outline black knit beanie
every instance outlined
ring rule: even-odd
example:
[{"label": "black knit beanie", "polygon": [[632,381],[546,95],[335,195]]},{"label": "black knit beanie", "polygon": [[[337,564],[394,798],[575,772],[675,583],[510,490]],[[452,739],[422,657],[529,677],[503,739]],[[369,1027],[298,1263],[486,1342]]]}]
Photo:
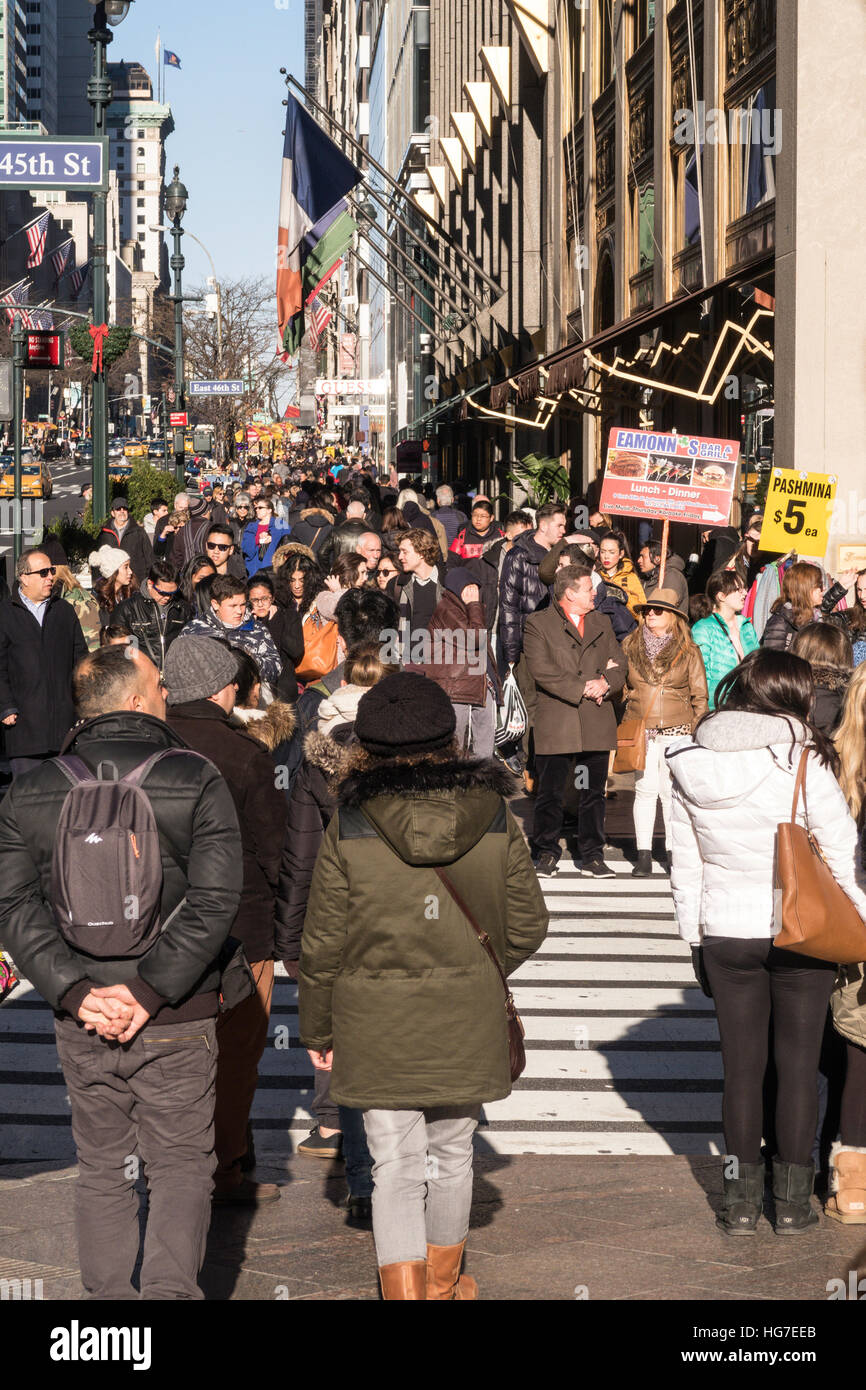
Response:
[{"label": "black knit beanie", "polygon": [[455,734],[456,719],[452,704],[441,687],[423,675],[407,672],[401,672],[386,677],[371,688],[359,702],[355,724],[355,735],[365,749],[376,756],[389,757],[405,754],[423,754],[446,747]]}]

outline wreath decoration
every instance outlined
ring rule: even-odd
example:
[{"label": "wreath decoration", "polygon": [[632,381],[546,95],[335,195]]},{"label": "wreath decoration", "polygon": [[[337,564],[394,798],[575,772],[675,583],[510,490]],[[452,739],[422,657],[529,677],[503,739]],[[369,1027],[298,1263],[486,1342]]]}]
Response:
[{"label": "wreath decoration", "polygon": [[[116,361],[124,355],[130,344],[132,333],[131,326],[114,325],[109,328],[108,334],[102,345],[102,358],[104,369],[108,369]],[[69,328],[68,333],[69,340],[76,354],[87,362],[92,361],[94,354],[94,340],[90,332],[90,325],[82,321]]]}]

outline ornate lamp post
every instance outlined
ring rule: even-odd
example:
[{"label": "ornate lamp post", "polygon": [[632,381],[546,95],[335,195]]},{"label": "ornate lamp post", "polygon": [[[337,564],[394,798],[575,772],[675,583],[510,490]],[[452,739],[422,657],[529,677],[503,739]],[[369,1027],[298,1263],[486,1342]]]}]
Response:
[{"label": "ornate lamp post", "polygon": [[[181,250],[181,239],[184,234],[181,222],[188,203],[188,191],[179,178],[179,166],[174,165],[174,177],[165,194],[165,210],[172,223],[174,250],[170,263],[174,275],[173,298],[175,315],[175,384],[176,410],[185,411],[183,339],[183,319],[182,272],[186,263]],[[184,435],[182,430],[174,434],[176,475],[179,488],[183,488],[185,480],[185,452],[183,444]]]}]

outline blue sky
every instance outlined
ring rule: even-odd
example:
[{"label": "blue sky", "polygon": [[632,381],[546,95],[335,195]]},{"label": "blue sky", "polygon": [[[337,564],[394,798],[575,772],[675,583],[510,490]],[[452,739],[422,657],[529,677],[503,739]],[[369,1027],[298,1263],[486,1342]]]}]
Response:
[{"label": "blue sky", "polygon": [[[190,194],[184,225],[204,242],[214,260],[219,279],[229,280],[251,275],[277,276],[275,262],[285,89],[278,69],[283,66],[303,82],[304,0],[174,0],[135,0],[126,19],[115,29],[108,60],[140,61],[156,83],[155,43],[159,28],[163,45],[180,56],[182,70],[165,69],[165,99],[172,108],[176,129],[166,143],[167,180],[176,162]],[[205,256],[189,237],[183,241],[186,260],[185,285],[201,284],[210,271]]]}]

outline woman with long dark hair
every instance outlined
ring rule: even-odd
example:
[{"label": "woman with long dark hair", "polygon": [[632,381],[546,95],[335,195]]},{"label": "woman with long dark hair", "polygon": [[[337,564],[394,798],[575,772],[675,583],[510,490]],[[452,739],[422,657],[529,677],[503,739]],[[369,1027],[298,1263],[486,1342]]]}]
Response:
[{"label": "woman with long dark hair", "polygon": [[91,569],[97,572],[92,591],[98,605],[101,626],[109,625],[114,609],[138,590],[138,582],[132,572],[129,554],[121,548],[105,544],[88,556]]},{"label": "woman with long dark hair", "polygon": [[666,755],[674,785],[672,819],[672,888],[680,935],[691,947],[697,980],[715,1003],[721,1039],[724,1074],[723,1117],[726,1151],[723,1207],[716,1224],[725,1235],[754,1235],[762,1207],[765,1168],[761,1155],[764,1085],[771,1021],[777,1085],[775,1131],[778,1151],[773,1160],[774,1230],[781,1235],[801,1233],[818,1221],[810,1203],[814,1184],[813,1148],[818,1115],[817,1072],[826,1015],[837,966],[775,947],[775,865],[777,825],[789,817],[800,758],[809,758],[797,822],[808,826],[838,883],[866,917],[866,896],[856,884],[854,858],[858,832],[835,776],[838,760],[834,747],[812,722],[813,683],[809,663],[789,653],[763,649],[753,652],[722,679],[717,690],[717,710],[701,719],[692,738],[673,743]]},{"label": "woman with long dark hair", "polygon": [[788,651],[798,631],[808,623],[827,617],[853,584],[856,577],[853,571],[842,574],[824,593],[822,571],[817,565],[797,560],[788,568],[783,576],[781,594],[774,604],[761,639],[762,647]]},{"label": "woman with long dark hair", "polygon": [[723,676],[733,669],[745,656],[759,646],[757,635],[751,622],[741,616],[747,592],[742,579],[735,570],[723,570],[710,577],[706,589],[706,598],[711,607],[710,614],[701,616],[692,626],[692,637],[701,652],[706,672],[710,707],[714,709],[716,689]]},{"label": "woman with long dark hair", "polygon": [[178,584],[183,596],[199,615],[205,615],[209,608],[209,598],[204,608],[201,602],[201,596],[197,594],[198,587],[205,579],[213,577],[216,573],[216,569],[212,561],[204,553],[199,553],[192,556],[180,571],[178,578]]},{"label": "woman with long dark hair", "polygon": [[791,652],[809,662],[815,689],[812,710],[813,723],[828,737],[833,736],[841,718],[843,703],[853,667],[852,645],[845,631],[834,623],[823,621],[806,624],[796,635],[791,646]]}]

